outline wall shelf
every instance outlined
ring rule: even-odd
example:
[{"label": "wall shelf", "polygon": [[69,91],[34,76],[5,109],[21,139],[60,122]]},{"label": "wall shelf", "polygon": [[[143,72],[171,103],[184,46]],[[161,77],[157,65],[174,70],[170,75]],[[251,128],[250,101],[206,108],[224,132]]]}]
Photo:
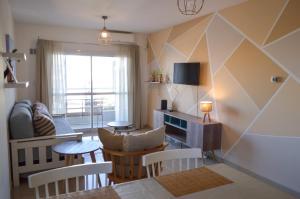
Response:
[{"label": "wall shelf", "polygon": [[5,83],[4,87],[7,88],[27,88],[29,85],[29,81],[25,81],[27,82],[17,82]]},{"label": "wall shelf", "polygon": [[162,84],[168,84],[171,82],[164,82],[154,81],[156,82],[150,81],[144,81],[147,83],[155,85]]},{"label": "wall shelf", "polygon": [[163,82],[162,82],[156,81],[158,82],[154,81],[156,82],[150,81],[145,81],[146,83],[153,84],[163,84]]}]

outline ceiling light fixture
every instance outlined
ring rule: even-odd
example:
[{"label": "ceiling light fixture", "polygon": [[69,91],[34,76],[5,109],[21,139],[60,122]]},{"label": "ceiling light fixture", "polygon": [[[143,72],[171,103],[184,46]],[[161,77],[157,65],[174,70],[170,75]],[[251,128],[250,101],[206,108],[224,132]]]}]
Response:
[{"label": "ceiling light fixture", "polygon": [[186,15],[195,15],[199,13],[203,7],[205,0],[177,0],[177,5],[179,10],[181,14]]},{"label": "ceiling light fixture", "polygon": [[99,34],[98,39],[98,41],[100,41],[104,44],[109,44],[112,40],[110,32],[108,31],[106,27],[106,23],[105,23],[108,17],[106,16],[102,16],[103,22],[103,27]]}]

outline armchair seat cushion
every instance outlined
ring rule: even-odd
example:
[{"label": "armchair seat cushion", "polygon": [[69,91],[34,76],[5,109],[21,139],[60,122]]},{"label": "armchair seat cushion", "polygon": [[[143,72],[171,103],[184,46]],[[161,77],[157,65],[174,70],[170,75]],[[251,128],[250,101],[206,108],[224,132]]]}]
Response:
[{"label": "armchair seat cushion", "polygon": [[164,141],[165,135],[165,127],[162,127],[148,131],[144,133],[138,134],[130,134],[124,137],[123,144],[123,150],[129,152],[134,151],[138,151],[153,148],[162,145]]},{"label": "armchair seat cushion", "polygon": [[98,134],[103,146],[102,152],[105,161],[112,161],[114,170],[113,169],[113,173],[108,175],[108,177],[112,182],[117,183],[125,182],[140,179],[146,177],[145,167],[142,166],[142,156],[149,153],[160,151],[164,150],[167,145],[164,142],[165,132],[165,128],[164,127],[156,129],[143,133],[137,131],[131,133],[128,135],[121,135],[117,133],[114,133],[106,129],[98,129]]},{"label": "armchair seat cushion", "polygon": [[124,135],[117,134],[110,131],[107,129],[101,128],[97,130],[99,131],[98,132],[99,138],[101,141],[104,147],[104,148],[112,150],[119,150],[119,151],[123,150],[123,143]]}]

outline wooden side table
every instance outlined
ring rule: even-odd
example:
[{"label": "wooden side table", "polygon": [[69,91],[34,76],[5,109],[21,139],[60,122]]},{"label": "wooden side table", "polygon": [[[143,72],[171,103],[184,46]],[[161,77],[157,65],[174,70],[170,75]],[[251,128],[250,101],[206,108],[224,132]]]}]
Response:
[{"label": "wooden side table", "polygon": [[84,154],[89,153],[91,157],[93,163],[97,162],[96,161],[95,153],[94,152],[99,149],[100,149],[100,145],[99,141],[88,140],[85,140],[81,141],[69,141],[60,143],[52,146],[52,150],[57,153],[65,156],[65,162],[66,166],[69,166],[73,164],[74,162],[74,156],[76,155],[80,155]]},{"label": "wooden side table", "polygon": [[[74,156],[76,155],[80,155],[84,154],[89,153],[91,157],[93,163],[96,163],[95,151],[99,149],[100,149],[100,145],[99,141],[87,140],[83,140],[81,141],[69,141],[60,143],[52,146],[52,150],[57,153],[65,156],[65,165],[68,166],[73,165],[74,163]],[[97,180],[99,184],[100,187],[101,185],[101,183],[99,175],[97,175]]]}]

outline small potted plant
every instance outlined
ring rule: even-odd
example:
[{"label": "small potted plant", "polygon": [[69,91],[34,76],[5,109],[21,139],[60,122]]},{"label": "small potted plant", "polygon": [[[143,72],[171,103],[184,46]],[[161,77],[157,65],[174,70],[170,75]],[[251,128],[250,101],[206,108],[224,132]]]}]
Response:
[{"label": "small potted plant", "polygon": [[151,74],[151,81],[154,82],[156,81],[156,71],[154,69]]},{"label": "small potted plant", "polygon": [[161,69],[159,68],[157,72],[157,76],[160,83],[164,82],[163,81],[163,75]]}]

